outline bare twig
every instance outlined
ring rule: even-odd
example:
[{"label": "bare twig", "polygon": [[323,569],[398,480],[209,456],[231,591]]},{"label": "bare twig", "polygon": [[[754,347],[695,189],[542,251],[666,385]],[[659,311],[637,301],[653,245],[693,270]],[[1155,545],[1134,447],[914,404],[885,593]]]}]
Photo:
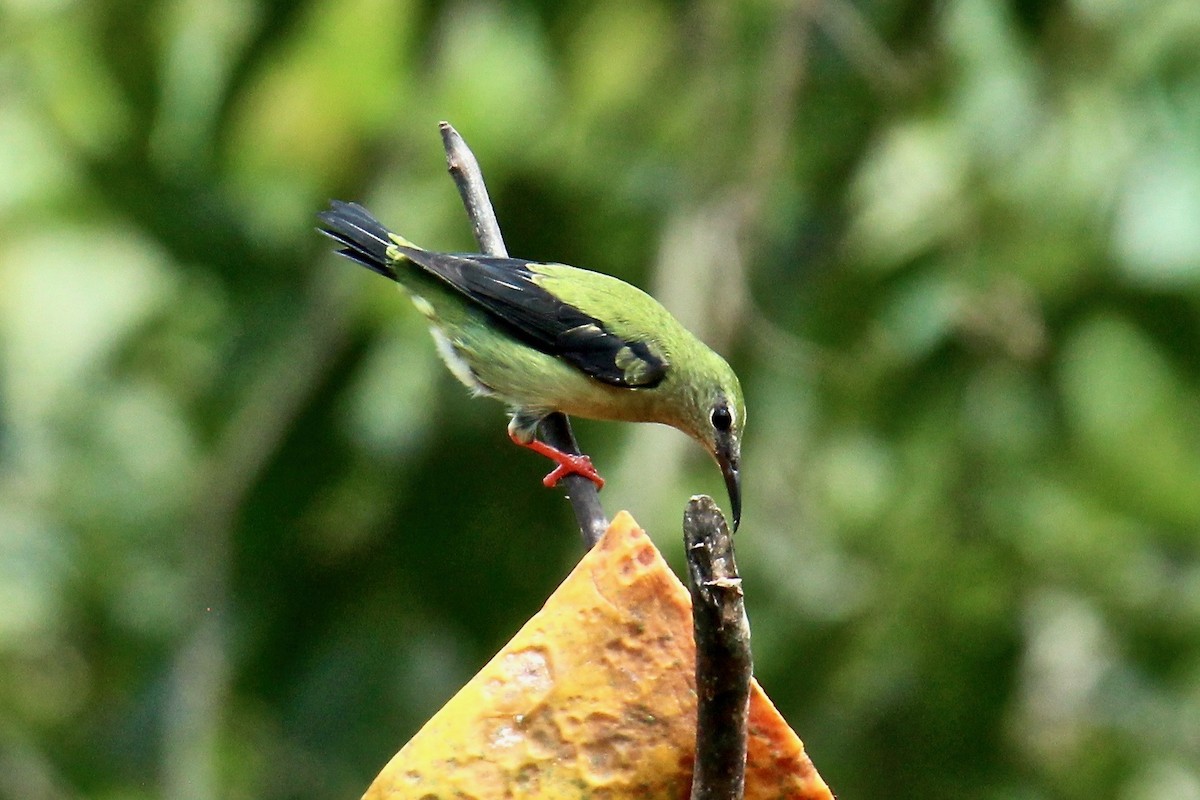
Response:
[{"label": "bare twig", "polygon": [[[459,133],[447,122],[440,122],[440,128],[447,157],[448,169],[457,186],[466,211],[471,221],[476,240],[483,253],[495,256],[507,256],[507,250],[476,158]],[[561,483],[564,487],[575,514],[585,546],[590,549],[599,539],[609,524],[599,500],[598,493],[593,483],[583,476],[572,474],[563,478]],[[561,451],[579,455],[580,451],[566,414],[555,413],[544,419],[539,430],[539,439]]]},{"label": "bare twig", "polygon": [[693,496],[685,511],[683,527],[688,564],[696,649],[697,729],[691,800],[742,800],[744,789],[748,707],[752,664],[749,626],[745,613],[741,580],[737,572],[731,535],[724,517],[710,496]]},{"label": "bare twig", "polygon": [[476,240],[484,254],[501,257],[508,255],[494,210],[490,200],[478,161],[461,136],[448,122],[442,121],[439,125],[447,158],[448,169],[457,186],[466,211],[471,222]]},{"label": "bare twig", "polygon": [[[573,473],[564,477],[561,482],[576,516],[585,547],[589,549],[595,545],[607,529],[609,523],[599,499],[597,487],[587,478]],[[544,419],[539,429],[540,439],[561,451],[578,454],[580,450],[567,416],[556,412]]]}]

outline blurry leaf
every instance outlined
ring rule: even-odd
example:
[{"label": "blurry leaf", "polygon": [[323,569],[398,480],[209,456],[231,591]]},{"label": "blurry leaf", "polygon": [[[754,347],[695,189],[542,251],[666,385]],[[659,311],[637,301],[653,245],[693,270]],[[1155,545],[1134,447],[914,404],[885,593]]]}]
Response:
[{"label": "blurry leaf", "polygon": [[897,476],[893,457],[885,442],[864,432],[843,432],[831,437],[823,451],[813,461],[820,465],[824,478],[824,500],[845,525],[856,526],[872,524],[887,509],[896,487]]},{"label": "blurry leaf", "polygon": [[1076,759],[1082,755],[1080,749],[1087,746],[1090,729],[1099,710],[1097,702],[1102,680],[1114,667],[1112,636],[1094,604],[1058,592],[1046,591],[1034,596],[1026,609],[1025,620],[1029,642],[1023,666],[1018,709],[1023,718],[1018,724],[1030,733],[1022,742],[1023,747],[1039,750],[1056,760]]},{"label": "blurry leaf", "polygon": [[[1108,225],[1113,192],[1126,173],[1130,157],[1136,153],[1138,138],[1138,120],[1117,86],[1093,77],[1068,87],[1054,105],[1047,103],[1039,117],[1039,129],[1024,142],[1018,157],[993,176],[998,188],[1018,208],[1037,211],[1040,218],[1056,223],[1078,220],[1095,227]],[[1079,242],[1074,240],[1071,250],[1078,256]]]},{"label": "blurry leaf", "polygon": [[[397,303],[396,313],[405,316],[388,326],[393,329],[375,342],[356,379],[349,388],[347,421],[353,438],[362,446],[375,455],[389,460],[406,455],[428,437],[431,423],[437,416],[436,392],[442,368],[423,323],[405,301]],[[390,288],[379,281],[379,289]]]},{"label": "blurry leaf", "polygon": [[603,118],[644,101],[654,88],[652,79],[669,55],[671,22],[661,5],[619,0],[591,5],[572,30],[572,58],[568,65],[575,100],[570,109],[572,117],[582,117],[581,122],[589,122],[595,117]]},{"label": "blurry leaf", "polygon": [[880,347],[895,352],[906,362],[910,363],[918,360],[943,343],[953,330],[964,309],[966,299],[964,289],[955,281],[939,274],[926,272],[900,286],[891,296],[880,321]]},{"label": "blurry leaf", "polygon": [[47,528],[33,512],[19,508],[13,498],[0,494],[0,654],[20,651],[57,633],[56,629],[63,623],[63,588],[71,563],[67,539],[60,532]]},{"label": "blurry leaf", "polygon": [[1129,800],[1156,800],[1156,798],[1172,798],[1176,800],[1200,800],[1200,777],[1185,759],[1165,755],[1143,766],[1131,780],[1134,787],[1129,793]]},{"label": "blurry leaf", "polygon": [[0,150],[0,174],[6,177],[0,184],[0,213],[12,215],[23,203],[38,204],[47,200],[60,200],[80,188],[70,157],[52,145],[53,135],[45,121],[31,108],[21,103],[8,101],[0,105],[0,142],[4,143]]},{"label": "blurry leaf", "polygon": [[172,283],[164,268],[163,255],[149,242],[135,232],[97,227],[85,228],[56,227],[0,243],[0,333],[4,350],[11,418],[22,425],[42,418],[67,389],[86,377],[122,338],[171,296]]},{"label": "blurry leaf", "polygon": [[1119,317],[1105,314],[1082,323],[1068,339],[1062,357],[1060,377],[1067,419],[1082,446],[1082,455],[1096,459],[1110,483],[1121,488],[1114,498],[1193,530],[1200,524],[1200,408],[1196,406],[1194,390],[1186,391],[1179,375],[1138,329]]},{"label": "blurry leaf", "polygon": [[167,172],[202,172],[216,155],[214,148],[221,133],[213,128],[218,121],[226,82],[237,58],[256,21],[255,5],[233,0],[175,0],[166,5],[164,16],[164,62],[162,66],[162,97],[151,138],[151,147],[157,159]]},{"label": "blurry leaf", "polygon": [[1021,159],[1041,112],[1034,85],[1034,65],[1018,40],[1009,5],[982,0],[959,0],[949,5],[945,15],[946,41],[960,69],[952,92],[950,107],[956,118],[954,127],[978,160],[985,164],[1005,165]]},{"label": "blurry leaf", "polygon": [[1090,494],[1086,487],[1065,482],[1056,475],[1035,473],[1013,477],[1010,485],[993,492],[991,499],[994,504],[1006,506],[1004,513],[1012,515],[999,525],[1019,547],[1026,563],[1052,565],[1058,583],[1069,575],[1082,583],[1098,585],[1100,591],[1110,593],[1117,587],[1125,587],[1122,602],[1132,602],[1152,587],[1137,579],[1146,571],[1138,556],[1147,533],[1147,525],[1131,515],[1114,510],[1104,497]]},{"label": "blurry leaf", "polygon": [[965,387],[964,402],[964,419],[967,429],[975,439],[980,451],[993,457],[1008,458],[1032,458],[1046,445],[1053,433],[1050,399],[1029,374],[1008,365],[997,364],[981,370],[972,377]]},{"label": "blurry leaf", "polygon": [[443,24],[437,86],[440,96],[437,105],[439,116],[451,121],[470,141],[480,143],[474,148],[481,163],[495,162],[498,152],[518,157],[536,151],[541,127],[555,114],[559,101],[559,90],[542,34],[525,12],[501,13],[498,6],[474,3],[453,5]]},{"label": "blurry leaf", "polygon": [[133,111],[101,55],[97,27],[83,23],[83,17],[74,20],[74,24],[41,25],[28,41],[30,64],[38,99],[44,102],[58,128],[79,149],[97,155],[117,148],[131,132],[134,119]]},{"label": "blurry leaf", "polygon": [[1194,144],[1191,153],[1173,149],[1147,154],[1135,164],[1126,180],[1117,209],[1112,245],[1117,259],[1133,282],[1153,287],[1170,287],[1200,284],[1200,149]]},{"label": "blurry leaf", "polygon": [[[112,387],[97,385],[87,397],[73,396],[60,410],[70,434],[88,443],[87,456],[76,461],[77,471],[63,470],[62,477],[69,476],[71,494],[78,513],[94,521],[110,520],[118,530],[123,524],[130,532],[151,521],[157,523],[172,518],[193,499],[190,492],[200,468],[196,445],[181,408],[161,387],[146,383],[122,383]],[[84,421],[84,413],[92,415]],[[147,608],[157,609],[156,603]]]},{"label": "blurry leaf", "polygon": [[344,175],[348,160],[361,151],[366,137],[388,133],[387,125],[401,117],[408,103],[409,74],[402,68],[410,52],[415,10],[412,0],[318,0],[311,4],[282,51],[262,60],[260,73],[237,101],[228,153],[231,168],[252,219],[263,230],[297,234],[296,219],[310,225],[311,207],[320,187],[336,184]]},{"label": "blurry leaf", "polygon": [[869,267],[890,270],[901,266],[948,236],[963,223],[970,210],[964,187],[966,165],[965,154],[954,130],[947,125],[929,122],[903,124],[889,131],[869,152],[851,190],[855,213],[847,239],[852,255]]},{"label": "blurry leaf", "polygon": [[[1176,57],[1194,64],[1189,57],[1200,40],[1200,6],[1190,0],[1154,0],[1150,2],[1138,2],[1134,0],[1112,0],[1112,14],[1108,21],[1121,33],[1116,45],[1118,57],[1117,66],[1123,75],[1133,79],[1153,81],[1162,70],[1164,65]],[[1098,4],[1101,0],[1091,0],[1091,4]]]}]

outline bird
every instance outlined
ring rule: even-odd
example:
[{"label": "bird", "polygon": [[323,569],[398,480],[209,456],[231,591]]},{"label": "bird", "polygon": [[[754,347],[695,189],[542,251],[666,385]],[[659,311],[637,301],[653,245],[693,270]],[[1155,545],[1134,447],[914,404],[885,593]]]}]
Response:
[{"label": "bird", "polygon": [[388,229],[360,204],[333,200],[329,209],[318,214],[319,231],[339,243],[337,253],[397,283],[428,323],[437,351],[452,374],[474,394],[496,398],[510,407],[509,437],[513,442],[551,459],[557,465],[542,481],[551,487],[568,474],[580,474],[602,488],[603,481],[588,456],[566,453],[536,438],[541,420],[556,412],[597,420],[662,423],[674,427],[700,443],[717,462],[727,487],[735,532],[741,520],[740,450],[747,413],[739,380],[727,361],[703,343],[649,294],[613,276],[562,264],[468,253],[427,251]]}]

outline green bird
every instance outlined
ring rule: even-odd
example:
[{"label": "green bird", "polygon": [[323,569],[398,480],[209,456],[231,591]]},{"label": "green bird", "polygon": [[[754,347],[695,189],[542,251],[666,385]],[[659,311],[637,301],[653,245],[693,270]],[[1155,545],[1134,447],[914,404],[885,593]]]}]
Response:
[{"label": "green bird", "polygon": [[688,331],[659,303],[644,292],[612,276],[565,265],[474,254],[451,254],[424,250],[388,230],[359,204],[331,201],[331,209],[318,215],[324,233],[342,245],[338,253],[398,283],[426,318],[440,354],[450,371],[475,394],[497,398],[510,406],[509,436],[514,442],[550,458],[558,465],[543,481],[549,487],[568,474],[584,475],[600,487],[604,484],[588,457],[565,453],[535,438],[539,423],[554,411],[599,420],[665,423],[689,435],[706,448],[719,465],[729,493],[735,531],[741,521],[740,448],[746,411],[739,381],[727,362]]}]

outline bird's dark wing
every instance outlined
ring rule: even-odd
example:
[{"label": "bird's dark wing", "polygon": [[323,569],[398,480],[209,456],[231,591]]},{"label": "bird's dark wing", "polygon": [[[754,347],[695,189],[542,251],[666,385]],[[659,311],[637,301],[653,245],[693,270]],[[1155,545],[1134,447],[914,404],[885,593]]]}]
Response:
[{"label": "bird's dark wing", "polygon": [[533,263],[519,259],[439,253],[413,248],[399,247],[405,257],[447,283],[488,312],[522,341],[540,351],[561,358],[595,379],[622,388],[650,388],[659,384],[667,374],[669,363],[646,342],[621,337],[608,330],[602,321],[582,311],[539,285]]},{"label": "bird's dark wing", "polygon": [[[468,254],[445,254],[404,246],[404,240],[392,234],[359,204],[332,201],[330,210],[317,215],[324,226],[320,230],[344,246],[338,253],[392,280],[399,279],[390,254],[396,252],[458,291],[481,308],[519,340],[540,351],[560,358],[600,381],[623,388],[649,388],[660,384],[670,367],[665,357],[645,341],[612,333],[599,318],[585,312],[538,284],[537,264],[523,260]],[[583,272],[580,277],[604,280],[605,276]]]}]

